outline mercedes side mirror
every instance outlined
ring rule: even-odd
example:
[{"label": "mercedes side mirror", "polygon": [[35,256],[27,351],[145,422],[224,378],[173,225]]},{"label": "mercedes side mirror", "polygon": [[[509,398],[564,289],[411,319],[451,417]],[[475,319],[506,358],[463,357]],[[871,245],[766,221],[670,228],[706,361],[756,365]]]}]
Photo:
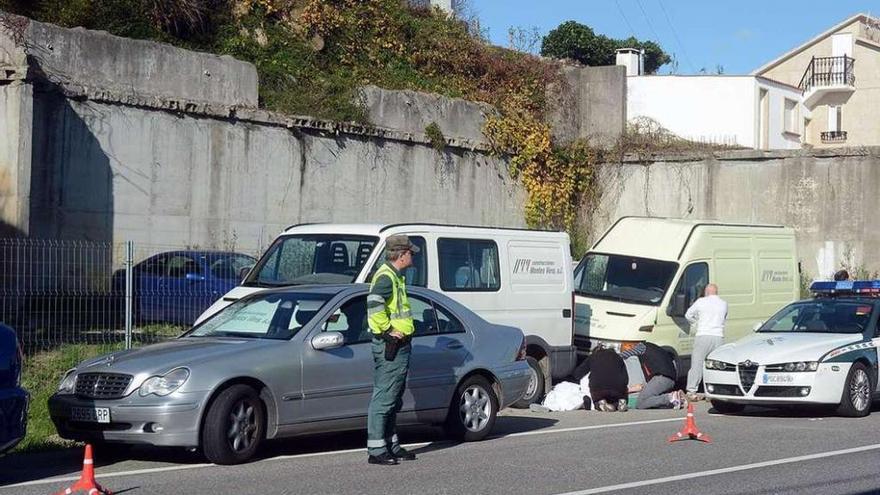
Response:
[{"label": "mercedes side mirror", "polygon": [[342,333],[333,331],[328,332],[322,332],[312,338],[311,342],[314,349],[319,350],[326,350],[341,347],[344,342],[344,337]]},{"label": "mercedes side mirror", "polygon": [[759,321],[755,323],[752,328],[753,332],[754,332],[758,331],[763,325],[764,323],[763,321]]}]

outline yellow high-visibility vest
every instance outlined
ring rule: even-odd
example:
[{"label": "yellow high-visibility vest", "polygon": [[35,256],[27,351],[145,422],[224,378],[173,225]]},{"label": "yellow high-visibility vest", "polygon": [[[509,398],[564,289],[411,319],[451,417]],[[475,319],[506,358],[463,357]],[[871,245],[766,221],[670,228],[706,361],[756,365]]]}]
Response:
[{"label": "yellow high-visibility vest", "polygon": [[384,262],[373,276],[370,287],[371,291],[380,277],[389,277],[392,283],[392,295],[387,300],[378,295],[370,294],[367,299],[368,324],[371,332],[375,334],[380,334],[391,329],[396,330],[405,336],[413,335],[414,331],[414,324],[405,288],[405,277],[397,275],[394,269]]}]

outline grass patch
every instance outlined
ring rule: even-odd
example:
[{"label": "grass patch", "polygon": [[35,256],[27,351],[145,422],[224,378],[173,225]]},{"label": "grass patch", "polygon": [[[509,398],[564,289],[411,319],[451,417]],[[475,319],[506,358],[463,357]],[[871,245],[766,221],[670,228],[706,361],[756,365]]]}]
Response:
[{"label": "grass patch", "polygon": [[161,323],[156,323],[133,328],[133,344],[136,348],[140,344],[137,340],[142,340],[146,342],[155,342],[175,338],[179,336],[192,327],[180,325]]}]

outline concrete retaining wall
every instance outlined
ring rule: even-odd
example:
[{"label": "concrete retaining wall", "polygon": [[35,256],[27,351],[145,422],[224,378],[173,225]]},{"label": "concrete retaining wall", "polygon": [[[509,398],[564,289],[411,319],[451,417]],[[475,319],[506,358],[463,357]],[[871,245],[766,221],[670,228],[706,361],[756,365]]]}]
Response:
[{"label": "concrete retaining wall", "polygon": [[30,164],[32,116],[31,106],[32,96],[32,87],[20,81],[13,81],[0,87],[0,236],[18,235],[20,228],[29,224],[30,189]]},{"label": "concrete retaining wall", "polygon": [[600,203],[590,216],[592,221],[591,233],[594,239],[617,218],[624,215],[644,215],[779,224],[793,227],[797,231],[798,250],[804,271],[811,276],[827,276],[843,264],[863,267],[871,271],[880,271],[880,231],[877,227],[876,216],[880,206],[880,147],[858,149],[761,152],[729,152],[710,157],[696,155],[661,158],[645,163],[632,162],[603,166],[601,176],[604,191]]},{"label": "concrete retaining wall", "polygon": [[482,130],[486,117],[494,113],[494,108],[487,104],[412,91],[393,91],[371,86],[361,88],[361,96],[366,107],[370,123],[378,126],[410,132],[423,133],[430,124],[436,123],[446,137],[453,137],[478,142],[485,141]]},{"label": "concrete retaining wall", "polygon": [[[547,118],[551,125],[553,136],[561,143],[569,143],[577,139],[587,139],[598,146],[610,146],[615,144],[625,128],[626,120],[626,83],[625,68],[621,66],[594,67],[560,64],[561,82],[548,89],[549,106]],[[485,142],[482,130],[486,117],[497,111],[491,105],[412,91],[392,91],[371,86],[362,88],[361,93],[370,122],[376,125],[406,132],[422,133],[429,124],[436,123],[447,137],[474,142]]]},{"label": "concrete retaining wall", "polygon": [[289,128],[270,122],[238,122],[89,101],[74,101],[53,93],[39,93],[34,100],[34,138],[29,234],[36,237],[129,240],[156,245],[186,245],[202,247],[255,249],[266,245],[283,227],[300,222],[387,222],[426,221],[511,226],[522,226],[523,192],[518,184],[507,176],[505,162],[475,152],[454,148],[439,154],[429,144],[353,134],[326,134],[311,129]]},{"label": "concrete retaining wall", "polygon": [[563,81],[561,87],[552,89],[549,95],[551,110],[548,117],[553,129],[553,135],[562,143],[567,143],[577,139],[587,139],[596,144],[604,146],[614,145],[626,126],[626,83],[625,66],[589,67],[564,65],[560,67]]},{"label": "concrete retaining wall", "polygon": [[[489,155],[479,133],[482,123],[472,115],[485,109],[482,105],[428,95],[373,90],[376,112],[387,126],[367,126],[280,115],[253,108],[257,103],[257,76],[251,63],[78,29],[69,30],[6,15],[0,40],[0,195],[2,235],[111,241],[133,240],[154,245],[257,249],[288,225],[303,222],[388,222],[425,221],[522,227],[524,191],[507,173],[507,162]],[[424,127],[436,120],[449,135],[443,152],[436,151],[424,134]],[[448,122],[466,122],[463,132],[448,128]]]},{"label": "concrete retaining wall", "polygon": [[97,89],[119,93],[134,93],[142,97],[170,98],[217,105],[255,107],[258,103],[258,77],[254,65],[230,57],[179,49],[166,44],[123,38],[100,31],[91,31],[80,28],[67,29],[0,12],[4,16],[5,32],[0,38],[0,67],[23,67],[28,64],[30,75],[63,87]]}]

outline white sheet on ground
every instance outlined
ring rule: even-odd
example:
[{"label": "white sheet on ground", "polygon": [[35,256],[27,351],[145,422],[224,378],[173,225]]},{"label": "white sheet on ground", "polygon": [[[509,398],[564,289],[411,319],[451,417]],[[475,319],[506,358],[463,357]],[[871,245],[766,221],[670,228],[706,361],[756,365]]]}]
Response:
[{"label": "white sheet on ground", "polygon": [[553,411],[571,411],[583,408],[583,394],[581,392],[581,387],[577,384],[570,382],[562,382],[555,385],[553,388],[545,397],[542,405]]}]

